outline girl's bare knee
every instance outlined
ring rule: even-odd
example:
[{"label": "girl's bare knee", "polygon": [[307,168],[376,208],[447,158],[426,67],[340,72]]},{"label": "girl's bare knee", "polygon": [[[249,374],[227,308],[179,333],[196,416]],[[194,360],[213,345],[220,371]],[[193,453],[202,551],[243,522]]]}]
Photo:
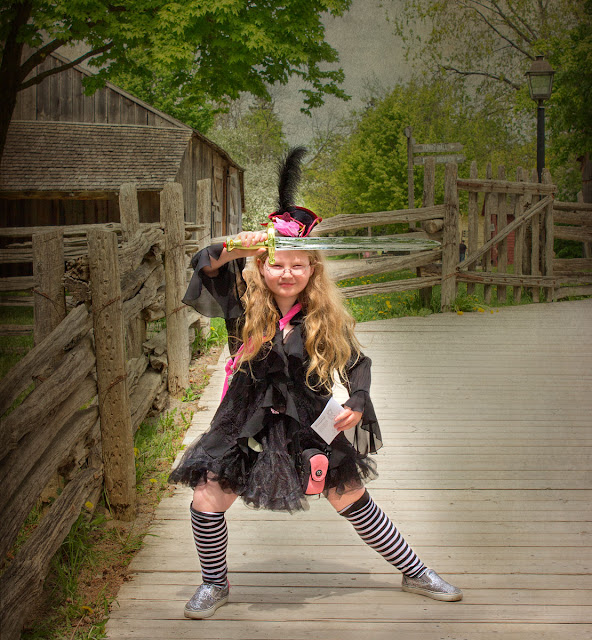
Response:
[{"label": "girl's bare knee", "polygon": [[194,510],[204,512],[224,512],[229,509],[236,499],[237,495],[231,492],[223,490],[217,482],[209,480],[205,483],[197,486],[194,490],[192,506]]},{"label": "girl's bare knee", "polygon": [[341,494],[334,489],[330,489],[327,494],[327,498],[330,503],[337,511],[341,511],[361,498],[364,494],[366,488],[355,486]]}]

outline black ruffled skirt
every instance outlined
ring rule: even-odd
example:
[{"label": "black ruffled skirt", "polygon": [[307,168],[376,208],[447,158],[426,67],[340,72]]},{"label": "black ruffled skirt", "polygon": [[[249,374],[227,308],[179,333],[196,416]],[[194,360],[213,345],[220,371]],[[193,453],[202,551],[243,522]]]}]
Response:
[{"label": "black ruffled skirt", "polygon": [[220,455],[213,455],[206,448],[211,435],[211,429],[188,448],[179,464],[170,475],[169,482],[185,484],[193,488],[210,480],[218,482],[223,490],[237,494],[249,506],[254,508],[291,512],[308,509],[308,502],[302,487],[299,467],[301,451],[308,448],[318,448],[329,452],[329,469],[325,484],[325,493],[332,488],[341,493],[363,485],[377,476],[374,461],[367,456],[358,453],[342,432],[328,447],[309,427],[300,429],[296,432],[287,433],[285,416],[273,414],[263,430],[250,440],[236,444]]}]

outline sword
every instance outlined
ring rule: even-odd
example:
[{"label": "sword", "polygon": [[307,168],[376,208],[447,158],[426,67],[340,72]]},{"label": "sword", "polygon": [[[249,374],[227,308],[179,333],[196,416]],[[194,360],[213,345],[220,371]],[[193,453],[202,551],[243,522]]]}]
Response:
[{"label": "sword", "polygon": [[266,240],[244,248],[240,240],[228,237],[224,245],[228,253],[237,248],[252,250],[267,248],[269,264],[275,264],[275,250],[316,250],[349,251],[379,250],[388,251],[419,251],[433,249],[441,245],[438,241],[420,238],[406,237],[324,237],[320,236],[308,237],[284,237],[276,234],[273,224],[269,224],[267,230],[268,236]]}]

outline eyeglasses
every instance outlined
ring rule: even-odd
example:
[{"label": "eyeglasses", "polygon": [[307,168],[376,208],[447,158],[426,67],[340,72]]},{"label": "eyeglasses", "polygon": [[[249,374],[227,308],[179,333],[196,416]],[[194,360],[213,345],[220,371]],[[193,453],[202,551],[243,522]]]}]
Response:
[{"label": "eyeglasses", "polygon": [[291,267],[284,267],[278,264],[270,265],[266,264],[265,269],[272,275],[276,277],[281,277],[286,271],[295,276],[302,276],[311,265],[310,264],[304,265],[295,265]]}]

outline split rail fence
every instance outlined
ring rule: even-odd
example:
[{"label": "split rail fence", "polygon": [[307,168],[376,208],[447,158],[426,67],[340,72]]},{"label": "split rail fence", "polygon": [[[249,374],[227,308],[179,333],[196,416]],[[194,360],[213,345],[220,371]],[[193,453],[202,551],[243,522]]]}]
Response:
[{"label": "split rail fence", "polygon": [[[91,227],[66,233],[86,233],[84,242],[77,235],[76,246],[65,244],[63,229],[33,230],[31,247],[12,247],[20,258],[29,250],[34,267],[33,277],[0,281],[2,291],[33,290],[35,310],[35,346],[0,382],[0,479],[1,559],[13,548],[21,527],[56,473],[65,483],[62,491],[1,576],[3,638],[18,638],[24,614],[39,593],[51,559],[88,500],[95,505],[104,485],[112,509],[117,518],[132,519],[135,513],[135,483],[133,434],[152,406],[161,407],[165,389],[176,396],[188,386],[189,345],[193,337],[190,327],[199,320],[180,302],[187,282],[186,254],[199,247],[187,245],[181,185],[170,183],[161,194],[161,225],[139,225],[137,199],[133,185],[121,186],[121,248],[115,229]],[[434,205],[434,159],[425,159],[423,208],[338,216],[320,223],[317,235],[403,222],[409,224],[411,233],[442,240],[439,248],[410,255],[388,256],[346,264],[332,263],[331,271],[336,280],[413,268],[417,277],[390,282],[344,287],[346,298],[416,289],[425,294],[440,284],[442,310],[453,307],[459,281],[467,283],[470,294],[478,283],[483,284],[486,302],[491,300],[493,285],[501,302],[511,286],[515,301],[529,288],[534,301],[559,299],[573,295],[592,295],[592,204],[555,202],[556,189],[547,172],[541,184],[520,170],[515,181],[507,181],[502,167],[494,180],[489,166],[486,179],[478,179],[474,163],[470,179],[458,179],[456,163],[446,165],[443,204]],[[460,216],[459,191],[468,191],[468,256],[459,262]],[[552,251],[555,237],[583,242],[584,258],[556,259]],[[148,339],[145,323],[166,317],[166,330]],[[508,238],[515,234],[513,268],[508,263]],[[67,272],[63,267],[69,251],[76,253]],[[68,288],[72,308],[68,314],[63,287]],[[11,411],[19,397],[28,392],[23,402]]]},{"label": "split rail fence", "polygon": [[[321,222],[315,232],[318,236],[352,229],[406,222],[410,224],[409,232],[441,241],[441,248],[403,256],[388,256],[331,264],[331,274],[337,281],[393,271],[415,269],[417,277],[381,283],[349,286],[342,289],[346,298],[406,291],[419,290],[425,306],[430,305],[432,286],[441,285],[441,310],[453,309],[460,282],[467,282],[467,293],[474,294],[476,284],[483,284],[485,304],[492,303],[492,287],[497,287],[497,301],[506,302],[508,288],[512,288],[515,303],[520,301],[524,290],[530,291],[533,302],[559,300],[566,297],[592,295],[592,260],[590,254],[592,239],[592,204],[555,201],[556,186],[552,184],[549,172],[545,170],[542,183],[537,182],[535,171],[527,181],[527,172],[518,168],[516,181],[505,180],[505,167],[498,167],[498,177],[493,180],[491,164],[487,168],[486,179],[478,179],[476,162],[471,165],[471,179],[458,179],[456,163],[446,164],[443,205],[434,205],[435,163],[432,157],[425,161],[423,208],[352,215],[339,215]],[[559,259],[554,257],[554,238],[566,239],[582,243],[582,258]],[[462,190],[468,192],[467,205],[468,231],[466,260],[460,261],[461,213],[459,194]],[[511,233],[514,239],[513,261],[510,256],[508,239]],[[421,228],[413,227],[414,222],[421,224]]]},{"label": "split rail fence", "polygon": [[[114,517],[126,520],[135,518],[136,486],[133,434],[150,411],[161,411],[168,392],[178,396],[188,387],[190,348],[193,337],[192,325],[198,320],[181,301],[186,281],[186,233],[181,185],[170,183],[161,192],[161,226],[139,225],[136,188],[125,184],[126,205],[122,207],[121,248],[115,231],[96,228],[87,229],[88,250],[65,269],[63,230],[38,231],[32,235],[36,327],[34,348],[0,381],[0,477],[3,489],[0,495],[0,559],[9,558],[22,527],[48,485],[59,477],[62,489],[25,543],[17,550],[0,578],[2,639],[19,638],[24,616],[39,594],[53,555],[88,502],[95,506],[104,486]],[[166,317],[166,329],[147,337],[146,323]],[[64,286],[71,294],[72,311],[66,313]]]}]

